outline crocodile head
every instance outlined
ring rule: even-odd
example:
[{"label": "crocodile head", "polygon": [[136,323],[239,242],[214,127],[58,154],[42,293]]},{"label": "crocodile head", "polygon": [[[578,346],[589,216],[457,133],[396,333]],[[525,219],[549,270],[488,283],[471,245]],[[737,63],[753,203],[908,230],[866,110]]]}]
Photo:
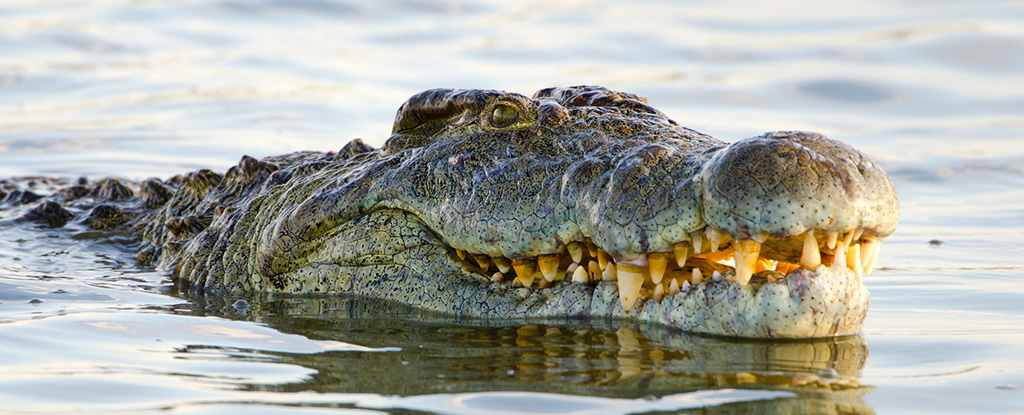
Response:
[{"label": "crocodile head", "polygon": [[499,91],[434,89],[413,96],[398,110],[392,135],[379,150],[354,141],[330,161],[311,162],[295,156],[264,160],[281,169],[247,199],[224,211],[185,251],[178,278],[201,286],[296,292],[347,292],[384,298],[446,313],[487,318],[621,317],[663,323],[688,331],[751,337],[816,337],[859,332],[869,299],[861,278],[872,271],[882,239],[893,232],[898,222],[898,203],[892,182],[880,167],[852,147],[812,132],[774,132],[728,144],[681,126],[637,96],[596,87],[546,88],[532,97]]}]

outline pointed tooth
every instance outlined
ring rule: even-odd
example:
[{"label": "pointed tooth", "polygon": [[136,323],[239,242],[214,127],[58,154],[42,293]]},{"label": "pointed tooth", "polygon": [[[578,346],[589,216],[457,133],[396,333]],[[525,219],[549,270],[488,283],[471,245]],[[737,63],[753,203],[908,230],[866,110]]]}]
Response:
[{"label": "pointed tooth", "polygon": [[691,240],[691,244],[694,248],[695,255],[698,255],[702,253],[703,243],[704,236],[702,230],[697,230],[690,233]]},{"label": "pointed tooth", "polygon": [[520,281],[524,287],[528,288],[532,285],[537,265],[536,261],[529,259],[517,259],[512,261],[513,267],[517,275],[516,279]]},{"label": "pointed tooth", "polygon": [[556,275],[558,271],[558,267],[560,259],[560,255],[556,254],[549,254],[547,255],[539,255],[538,257],[537,264],[544,279],[550,282],[555,280]]},{"label": "pointed tooth", "polygon": [[467,256],[467,252],[463,250],[459,249],[456,249],[456,252],[459,258],[463,260],[465,260]]},{"label": "pointed tooth", "polygon": [[861,263],[861,244],[854,244],[849,247],[847,254],[847,267],[850,269],[859,277],[863,276],[863,269]]},{"label": "pointed tooth", "polygon": [[582,260],[583,252],[583,248],[579,242],[572,242],[567,245],[567,249],[572,259],[572,263],[580,263]]},{"label": "pointed tooth", "polygon": [[602,275],[602,271],[597,261],[591,260],[587,265],[587,271],[590,281],[599,281]]},{"label": "pointed tooth", "polygon": [[597,257],[598,248],[596,244],[591,240],[590,239],[586,239],[585,243],[589,256],[593,258],[593,257]]},{"label": "pointed tooth", "polygon": [[857,229],[853,231],[852,241],[858,243],[859,243],[860,240],[863,234],[864,229],[860,228]]},{"label": "pointed tooth", "polygon": [[735,263],[735,281],[741,285],[746,285],[752,276],[757,265],[761,247],[761,244],[752,240],[738,240],[733,242]]},{"label": "pointed tooth", "polygon": [[568,265],[566,269],[566,273],[567,275],[571,275],[575,270],[575,269],[580,267],[580,265],[576,263],[572,263]]},{"label": "pointed tooth", "polygon": [[504,276],[502,272],[496,272],[491,276],[490,280],[493,282],[499,283],[503,281],[504,280]]},{"label": "pointed tooth", "polygon": [[672,278],[669,284],[669,289],[668,291],[669,295],[674,295],[679,293],[680,292],[680,288],[678,280]]},{"label": "pointed tooth", "polygon": [[694,267],[692,271],[692,273],[691,280],[693,285],[699,284],[703,279],[703,276],[699,268]]},{"label": "pointed tooth", "polygon": [[835,249],[837,244],[838,236],[838,231],[826,231],[826,246],[830,249]]},{"label": "pointed tooth", "polygon": [[602,281],[616,281],[617,277],[616,264],[613,262],[609,262],[602,272]]},{"label": "pointed tooth", "polygon": [[710,248],[711,252],[717,252],[723,240],[723,234],[710,226],[706,227],[706,231],[705,233],[710,243]]},{"label": "pointed tooth", "polygon": [[672,248],[677,264],[680,268],[684,266],[689,256],[689,242],[679,242],[681,243],[674,244]]},{"label": "pointed tooth", "polygon": [[847,254],[848,248],[844,243],[839,243],[836,247],[833,262],[833,264],[838,264],[842,266],[847,266]]},{"label": "pointed tooth", "polygon": [[691,286],[691,282],[687,280],[688,281],[684,281],[680,286],[680,291],[688,291]]},{"label": "pointed tooth", "polygon": [[660,303],[665,296],[666,295],[666,291],[663,284],[655,284],[654,291],[653,289],[652,297],[655,301]]},{"label": "pointed tooth", "polygon": [[597,251],[597,256],[599,264],[602,270],[607,268],[608,265],[611,260],[610,256],[607,252],[602,249],[598,248]]},{"label": "pointed tooth", "polygon": [[579,266],[573,271],[571,281],[575,283],[586,284],[589,282],[588,273],[583,266]]},{"label": "pointed tooth", "polygon": [[880,240],[874,237],[867,237],[862,245],[862,265],[865,275],[871,274],[875,265],[880,249]]},{"label": "pointed tooth", "polygon": [[489,269],[490,265],[490,257],[486,255],[473,255],[473,258],[480,268],[485,271]]},{"label": "pointed tooth", "polygon": [[493,263],[497,266],[498,270],[503,273],[507,273],[511,268],[511,263],[509,259],[504,257],[496,257],[492,259]]},{"label": "pointed tooth", "polygon": [[814,230],[808,230],[805,234],[804,242],[800,264],[804,268],[811,270],[821,265],[821,257],[817,242],[814,236]]},{"label": "pointed tooth", "polygon": [[655,252],[648,254],[648,262],[650,269],[651,280],[656,284],[658,284],[662,281],[668,262],[668,252]]},{"label": "pointed tooth", "polygon": [[621,262],[616,264],[617,270],[617,278],[620,300],[624,310],[631,310],[638,299],[641,288],[647,273],[647,267],[643,267]]},{"label": "pointed tooth", "polygon": [[720,271],[716,270],[714,270],[712,275],[712,279],[717,282],[718,281],[720,281],[723,277]]}]

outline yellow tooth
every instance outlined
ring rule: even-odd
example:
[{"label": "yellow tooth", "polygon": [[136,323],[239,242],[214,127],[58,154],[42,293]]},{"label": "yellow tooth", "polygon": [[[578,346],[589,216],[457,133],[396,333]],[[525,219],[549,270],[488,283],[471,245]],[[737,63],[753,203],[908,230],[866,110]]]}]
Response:
[{"label": "yellow tooth", "polygon": [[849,232],[845,232],[843,236],[843,243],[848,247],[851,245],[853,237],[855,233],[855,231],[851,231]]},{"label": "yellow tooth", "polygon": [[459,258],[463,260],[465,260],[467,256],[467,252],[463,250],[457,249],[456,252]]},{"label": "yellow tooth", "polygon": [[631,310],[638,299],[641,288],[647,272],[647,267],[642,267],[627,263],[621,262],[616,264],[617,270],[617,278],[620,300],[624,309]]},{"label": "yellow tooth", "polygon": [[853,230],[853,235],[852,240],[859,243],[860,239],[863,234],[864,229],[859,228],[854,231]]},{"label": "yellow tooth", "polygon": [[863,274],[863,269],[861,263],[861,244],[854,244],[849,247],[846,258],[847,262],[847,267],[853,271],[860,278]]},{"label": "yellow tooth", "polygon": [[586,284],[589,282],[588,276],[588,272],[581,266],[577,266],[574,271],[573,270],[571,281],[575,283]]},{"label": "yellow tooth", "polygon": [[836,246],[833,262],[833,264],[838,264],[842,266],[846,266],[847,262],[847,252],[848,248],[844,243],[840,243]]},{"label": "yellow tooth", "polygon": [[502,272],[495,272],[490,279],[493,283],[494,282],[498,283],[503,281],[504,280],[504,276]]},{"label": "yellow tooth", "polygon": [[591,240],[587,238],[585,242],[587,250],[590,257],[596,257],[597,255],[598,248],[596,244]]},{"label": "yellow tooth", "polygon": [[611,259],[610,255],[602,249],[598,248],[597,252],[597,256],[599,264],[602,270],[606,269]]},{"label": "yellow tooth", "polygon": [[591,260],[587,266],[587,270],[590,281],[596,281],[600,280],[602,275],[602,271],[597,261]]},{"label": "yellow tooth", "polygon": [[512,261],[513,267],[517,275],[517,279],[521,282],[523,286],[528,288],[532,285],[537,265],[536,261],[528,259],[517,259]]},{"label": "yellow tooth", "polygon": [[607,264],[607,265],[602,274],[602,281],[616,281],[617,279],[616,265],[613,261]]},{"label": "yellow tooth", "polygon": [[691,240],[691,244],[694,248],[695,255],[698,255],[702,253],[704,234],[701,230],[697,230],[690,233]]},{"label": "yellow tooth", "polygon": [[665,290],[664,285],[660,284],[655,284],[654,291],[653,289],[652,297],[655,301],[660,303],[666,294]]},{"label": "yellow tooth", "polygon": [[539,269],[542,274],[544,279],[550,282],[555,280],[557,273],[560,259],[560,255],[556,254],[550,254],[546,255],[539,255],[537,262]]},{"label": "yellow tooth", "polygon": [[651,280],[656,284],[659,284],[662,280],[667,267],[668,257],[668,252],[656,252],[648,254],[648,262],[650,269]]},{"label": "yellow tooth", "polygon": [[805,234],[805,236],[800,265],[804,268],[811,270],[821,265],[821,258],[817,242],[814,236],[814,230],[808,230]]},{"label": "yellow tooth", "polygon": [[741,285],[746,285],[749,281],[757,265],[758,260],[761,247],[761,244],[752,240],[738,240],[733,242],[735,263],[735,281]]},{"label": "yellow tooth", "polygon": [[504,257],[497,257],[491,259],[497,267],[499,271],[503,273],[507,273],[511,268],[511,263],[509,259]]},{"label": "yellow tooth", "polygon": [[785,275],[800,267],[796,264],[788,263],[783,262],[779,262],[776,266],[776,271],[784,275]]},{"label": "yellow tooth", "polygon": [[699,283],[703,280],[703,276],[699,268],[694,267],[692,271],[691,282],[695,285]]},{"label": "yellow tooth", "polygon": [[719,232],[715,229],[709,226],[710,227],[706,227],[706,236],[710,243],[710,248],[711,252],[717,252],[721,243],[723,239],[723,234]]},{"label": "yellow tooth", "polygon": [[582,260],[583,252],[583,248],[579,242],[572,242],[567,245],[567,249],[572,259],[573,263],[580,263]]},{"label": "yellow tooth", "polygon": [[674,244],[672,248],[677,264],[680,268],[684,266],[689,256],[689,242],[679,242],[681,243]]},{"label": "yellow tooth", "polygon": [[829,249],[835,249],[837,244],[838,236],[838,231],[826,231],[826,244]]},{"label": "yellow tooth", "polygon": [[862,250],[861,254],[862,258],[862,266],[865,275],[871,274],[875,265],[880,249],[880,240],[874,237],[866,237],[864,242],[862,244]]},{"label": "yellow tooth", "polygon": [[678,280],[672,278],[669,284],[669,289],[668,291],[669,295],[674,295],[679,293],[680,291],[680,287],[678,281]]},{"label": "yellow tooth", "polygon": [[490,265],[490,258],[486,255],[473,255],[474,260],[478,264],[481,269],[485,271],[489,269]]}]

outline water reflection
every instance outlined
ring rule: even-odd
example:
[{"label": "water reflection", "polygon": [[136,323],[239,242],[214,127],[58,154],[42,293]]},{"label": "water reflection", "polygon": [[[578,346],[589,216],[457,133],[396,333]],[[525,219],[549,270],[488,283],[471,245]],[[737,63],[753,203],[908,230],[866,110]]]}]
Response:
[{"label": "water reflection", "polygon": [[747,411],[784,406],[794,411],[874,413],[862,400],[869,389],[858,381],[869,354],[865,340],[860,336],[814,341],[752,341],[689,335],[661,327],[609,321],[548,321],[538,322],[458,321],[402,306],[364,298],[342,297],[290,298],[246,298],[249,308],[231,306],[238,299],[196,298],[191,312],[261,322],[281,331],[320,340],[332,340],[372,347],[398,347],[402,351],[391,353],[330,352],[311,354],[276,353],[285,363],[301,365],[318,371],[308,382],[271,386],[253,385],[253,389],[278,392],[365,393],[400,396],[503,391],[518,391],[631,399],[655,399],[687,392],[728,388],[792,392],[795,397],[730,404],[722,407]]}]

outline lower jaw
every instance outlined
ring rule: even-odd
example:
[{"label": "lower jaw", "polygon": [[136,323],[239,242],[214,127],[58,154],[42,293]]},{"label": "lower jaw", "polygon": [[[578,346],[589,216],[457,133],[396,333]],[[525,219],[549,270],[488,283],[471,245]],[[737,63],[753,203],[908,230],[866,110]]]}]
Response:
[{"label": "lower jaw", "polygon": [[727,277],[712,278],[656,301],[648,296],[629,309],[622,308],[615,282],[602,282],[592,287],[578,284],[561,284],[534,292],[543,306],[536,301],[524,301],[523,305],[532,309],[525,313],[548,318],[576,315],[592,318],[621,318],[665,325],[687,332],[736,337],[769,339],[774,338],[814,338],[850,335],[860,333],[868,307],[869,296],[866,288],[854,272],[838,265],[823,265],[812,270],[798,269],[775,281],[753,279],[750,284],[741,284]]}]

